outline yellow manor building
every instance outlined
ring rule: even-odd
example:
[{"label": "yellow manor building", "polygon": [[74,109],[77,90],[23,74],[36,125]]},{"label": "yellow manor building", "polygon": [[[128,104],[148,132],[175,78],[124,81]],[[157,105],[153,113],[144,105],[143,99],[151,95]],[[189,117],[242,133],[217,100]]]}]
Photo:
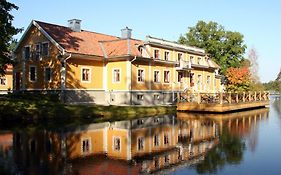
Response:
[{"label": "yellow manor building", "polygon": [[143,105],[156,104],[170,104],[176,101],[176,93],[185,91],[198,92],[219,92],[222,88],[219,73],[218,75],[219,66],[208,57],[204,49],[186,46],[173,42],[149,36],[148,35],[144,41],[131,38],[132,30],[127,27],[121,30],[121,37],[81,30],[81,20],[76,19],[68,20],[68,27],[37,21],[32,21],[19,42],[14,52],[15,58],[18,63],[14,68],[14,91],[42,91],[59,92],[66,102],[93,102],[99,104],[110,104],[114,105],[125,104],[138,104]]}]

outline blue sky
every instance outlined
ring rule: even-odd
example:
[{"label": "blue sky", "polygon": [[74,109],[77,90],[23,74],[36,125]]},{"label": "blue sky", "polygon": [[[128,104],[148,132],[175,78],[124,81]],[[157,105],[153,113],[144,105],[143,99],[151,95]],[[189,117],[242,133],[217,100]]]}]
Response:
[{"label": "blue sky", "polygon": [[[62,25],[67,25],[67,19],[77,18],[82,20],[82,29],[85,29],[102,33],[120,36],[120,29],[126,26],[133,29],[133,37],[139,39],[144,39],[146,35],[149,35],[170,40],[176,41],[181,34],[185,33],[190,26],[194,26],[198,20],[210,21],[214,21],[224,26],[226,30],[237,31],[244,35],[245,43],[248,47],[248,49],[253,47],[257,50],[259,57],[259,74],[262,82],[266,82],[275,79],[281,67],[281,54],[279,54],[281,35],[281,1],[275,0],[269,0],[265,1],[259,0],[237,0],[233,1],[221,0],[150,0],[135,1],[123,0],[114,1],[104,0],[99,1],[89,0],[69,0],[65,1],[59,0],[8,0],[18,6],[20,10],[11,12],[15,16],[14,23],[15,27],[22,27],[26,28],[33,19],[54,23]],[[19,38],[22,34],[15,37]]]}]

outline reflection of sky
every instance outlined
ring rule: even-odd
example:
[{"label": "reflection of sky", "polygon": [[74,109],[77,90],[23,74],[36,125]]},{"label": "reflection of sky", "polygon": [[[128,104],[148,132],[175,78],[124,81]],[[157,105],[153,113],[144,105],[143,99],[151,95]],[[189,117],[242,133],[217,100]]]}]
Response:
[{"label": "reflection of sky", "polygon": [[[281,154],[281,103],[281,99],[274,101],[272,98],[271,101],[270,110],[268,119],[264,118],[264,119],[258,121],[256,127],[251,129],[251,133],[240,139],[244,139],[246,143],[246,149],[243,154],[243,160],[237,165],[226,165],[216,174],[228,174],[230,175],[235,174],[239,174],[243,175],[245,174],[249,175],[254,174],[254,175],[261,174],[280,174],[281,170],[280,162]],[[173,174],[196,174],[196,170],[194,169],[187,168],[179,170]],[[255,137],[255,150],[253,150],[249,147],[251,147],[250,142],[253,141],[251,137]]]}]

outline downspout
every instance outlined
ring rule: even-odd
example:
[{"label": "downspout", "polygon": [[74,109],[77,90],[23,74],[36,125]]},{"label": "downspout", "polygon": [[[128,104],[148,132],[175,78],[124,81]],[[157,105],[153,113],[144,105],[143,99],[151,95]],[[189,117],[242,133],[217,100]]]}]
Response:
[{"label": "downspout", "polygon": [[[71,59],[72,54],[70,53],[65,59],[61,60],[61,71],[60,69],[61,77],[61,99],[64,103],[65,101],[65,97],[66,81],[66,71],[67,65],[66,67],[66,62],[70,57]],[[64,50],[63,53],[64,54],[65,54]]]},{"label": "downspout", "polygon": [[130,62],[131,63],[130,66],[131,72],[130,70],[131,75],[130,78],[131,76],[130,81],[131,81],[130,86],[130,105],[132,105],[132,62],[134,62],[137,58],[138,57],[134,56],[134,60],[133,58]]}]

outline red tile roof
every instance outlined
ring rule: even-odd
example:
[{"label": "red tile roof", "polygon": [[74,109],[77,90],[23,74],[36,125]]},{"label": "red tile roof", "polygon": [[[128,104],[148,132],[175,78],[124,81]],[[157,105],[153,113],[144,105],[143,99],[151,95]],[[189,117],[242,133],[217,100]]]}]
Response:
[{"label": "red tile roof", "polygon": [[[128,46],[128,40],[120,39],[119,37],[103,34],[81,30],[81,32],[73,32],[70,28],[63,26],[36,21],[37,24],[42,27],[44,31],[45,31],[61,46],[68,52],[73,53],[89,55],[104,56],[104,52],[109,57],[127,55],[130,48],[130,53],[134,55],[140,55],[135,44],[142,43],[142,41],[130,39]],[[104,51],[103,48],[101,48],[104,47]]]}]

